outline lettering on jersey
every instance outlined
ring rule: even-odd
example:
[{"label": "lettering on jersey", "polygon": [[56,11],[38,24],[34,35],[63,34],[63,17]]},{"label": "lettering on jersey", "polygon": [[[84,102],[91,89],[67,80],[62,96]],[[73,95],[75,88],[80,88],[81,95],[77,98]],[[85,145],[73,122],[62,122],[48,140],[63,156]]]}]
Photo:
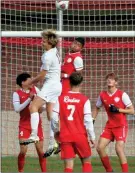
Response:
[{"label": "lettering on jersey", "polygon": [[67,103],[69,102],[74,103],[79,103],[80,101],[80,99],[73,98],[71,99],[70,100],[69,96],[65,96],[64,98],[64,102]]},{"label": "lettering on jersey", "polygon": [[115,97],[114,100],[116,103],[119,102],[120,98],[119,97]]},{"label": "lettering on jersey", "polygon": [[73,60],[70,58],[68,58],[67,61],[69,63]]}]

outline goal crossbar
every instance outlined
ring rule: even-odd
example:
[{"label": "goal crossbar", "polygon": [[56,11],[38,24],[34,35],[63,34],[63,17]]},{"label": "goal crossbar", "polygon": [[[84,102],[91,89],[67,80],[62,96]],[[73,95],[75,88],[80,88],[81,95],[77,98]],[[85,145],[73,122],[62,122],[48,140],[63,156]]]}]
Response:
[{"label": "goal crossbar", "polygon": [[[56,31],[57,34],[61,37],[79,37],[77,36],[86,37],[135,37],[135,31]],[[41,37],[41,31],[2,31],[2,37]]]}]

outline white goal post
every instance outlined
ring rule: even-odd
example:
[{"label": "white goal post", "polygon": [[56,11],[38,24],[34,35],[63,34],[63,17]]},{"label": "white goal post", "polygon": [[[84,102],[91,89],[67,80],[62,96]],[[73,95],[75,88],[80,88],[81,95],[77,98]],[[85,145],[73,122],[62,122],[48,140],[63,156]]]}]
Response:
[{"label": "white goal post", "polygon": [[[98,38],[105,37],[135,37],[135,31],[57,31],[56,33],[61,37],[79,37],[77,36],[84,37],[100,37]],[[41,32],[39,31],[2,31],[2,37],[41,37]]]}]

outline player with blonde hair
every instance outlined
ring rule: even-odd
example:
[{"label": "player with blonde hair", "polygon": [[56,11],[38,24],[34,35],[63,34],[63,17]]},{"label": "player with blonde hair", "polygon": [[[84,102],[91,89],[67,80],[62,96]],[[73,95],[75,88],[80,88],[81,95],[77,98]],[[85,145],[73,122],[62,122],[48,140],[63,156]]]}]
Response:
[{"label": "player with blonde hair", "polygon": [[24,142],[35,142],[39,140],[39,138],[37,135],[37,130],[39,122],[39,115],[38,111],[45,103],[46,105],[46,107],[47,117],[49,121],[51,118],[52,109],[53,105],[56,101],[61,93],[62,88],[60,80],[61,68],[61,59],[59,55],[59,53],[56,47],[58,42],[58,37],[54,30],[45,30],[41,33],[42,39],[42,46],[44,50],[44,52],[41,58],[42,66],[41,65],[41,70],[38,75],[34,78],[32,80],[30,83],[31,84],[35,84],[39,82],[44,80],[44,82],[40,92],[39,91],[37,95],[34,99],[29,108],[30,109],[31,119],[31,126],[32,130],[30,138],[26,141]]}]

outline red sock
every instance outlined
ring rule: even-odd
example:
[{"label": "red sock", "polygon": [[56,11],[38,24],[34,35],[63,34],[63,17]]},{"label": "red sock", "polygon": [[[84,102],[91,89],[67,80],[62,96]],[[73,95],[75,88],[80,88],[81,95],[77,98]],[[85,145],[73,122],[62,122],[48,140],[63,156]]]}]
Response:
[{"label": "red sock", "polygon": [[23,154],[19,153],[18,158],[18,170],[19,172],[23,172],[23,170],[25,162],[25,154]]},{"label": "red sock", "polygon": [[128,172],[128,164],[126,163],[122,164],[121,163],[122,171],[123,172]]},{"label": "red sock", "polygon": [[92,167],[91,163],[85,163],[83,164],[83,168],[82,172],[92,172]]},{"label": "red sock", "polygon": [[64,172],[72,172],[74,170],[70,168],[66,168],[65,167]]},{"label": "red sock", "polygon": [[45,154],[41,154],[40,156],[39,154],[39,161],[41,169],[42,172],[46,172],[46,158],[43,158],[43,155]]},{"label": "red sock", "polygon": [[101,160],[105,169],[106,169],[106,172],[112,172],[112,169],[109,158],[108,156],[104,156],[106,157],[102,157]]}]

